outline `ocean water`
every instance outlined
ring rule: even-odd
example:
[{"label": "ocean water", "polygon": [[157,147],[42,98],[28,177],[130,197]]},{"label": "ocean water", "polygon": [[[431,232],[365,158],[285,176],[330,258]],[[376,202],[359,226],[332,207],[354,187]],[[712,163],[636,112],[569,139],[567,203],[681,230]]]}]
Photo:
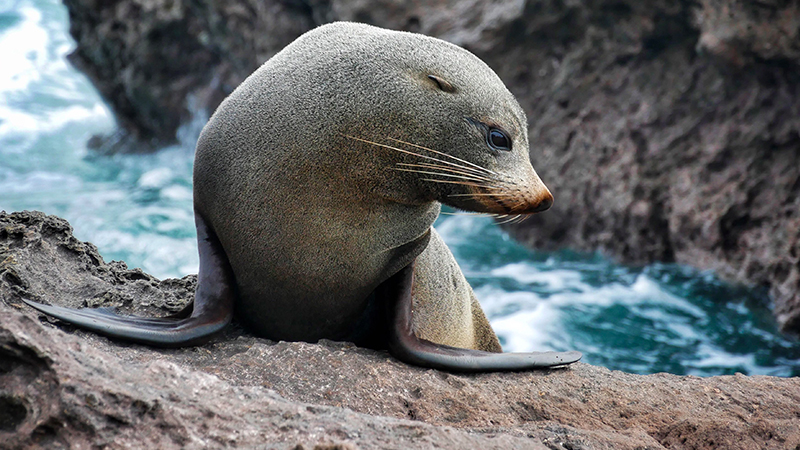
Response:
[{"label": "ocean water", "polygon": [[[514,242],[488,218],[469,215],[443,215],[435,225],[455,254],[507,351],[582,350],[585,362],[634,373],[668,372],[703,376],[734,373],[800,376],[800,342],[780,335],[769,311],[769,300],[764,291],[726,284],[710,273],[678,265],[654,264],[640,269],[617,264],[599,255],[571,252],[546,253],[529,250]],[[85,76],[74,70],[64,58],[75,45],[68,34],[67,10],[56,0],[0,1],[0,209],[8,211],[35,209],[66,218],[74,227],[77,238],[95,243],[106,260],[121,260],[163,279],[197,272],[197,259],[191,200],[191,172],[194,142],[208,114],[198,112],[196,121],[179,132],[179,144],[151,155],[97,156],[85,147],[91,134],[113,132],[116,126],[112,115]]]}]

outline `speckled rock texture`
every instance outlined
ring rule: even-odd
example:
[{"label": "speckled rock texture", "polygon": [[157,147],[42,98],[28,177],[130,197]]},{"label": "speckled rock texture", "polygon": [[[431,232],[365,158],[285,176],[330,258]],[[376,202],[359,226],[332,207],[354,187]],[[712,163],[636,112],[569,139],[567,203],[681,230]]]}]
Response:
[{"label": "speckled rock texture", "polygon": [[777,321],[784,330],[800,333],[800,52],[800,6],[795,2],[770,0],[755,2],[724,0],[489,1],[313,0],[137,0],[123,1],[65,0],[78,46],[69,59],[92,79],[123,125],[118,135],[92,140],[105,151],[158,146],[174,140],[179,126],[190,119],[193,111],[211,111],[255,68],[300,34],[316,25],[335,20],[350,20],[436,36],[468,48],[492,66],[518,98],[529,117],[532,161],[557,198],[552,210],[508,229],[533,247],[551,249],[564,247],[602,252],[626,263],[679,262],[714,270],[727,279],[770,289]]},{"label": "speckled rock texture", "polygon": [[531,449],[800,449],[800,378],[728,376],[703,378],[668,375],[633,375],[579,363],[565,369],[511,373],[464,375],[407,366],[385,353],[327,340],[317,344],[274,342],[254,337],[233,326],[210,344],[172,351],[116,342],[46,318],[21,302],[22,298],[69,306],[115,306],[128,313],[162,315],[179,308],[192,297],[195,277],[161,281],[118,262],[105,263],[93,245],[75,239],[66,220],[33,211],[0,215],[0,449],[139,448],[348,449],[426,449],[430,448]]}]

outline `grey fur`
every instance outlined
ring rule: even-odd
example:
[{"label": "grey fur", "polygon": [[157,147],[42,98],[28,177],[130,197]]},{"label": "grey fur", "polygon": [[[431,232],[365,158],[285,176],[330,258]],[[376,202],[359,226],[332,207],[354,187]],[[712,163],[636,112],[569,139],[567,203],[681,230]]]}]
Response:
[{"label": "grey fur", "polygon": [[[276,339],[310,340],[345,337],[365,306],[366,299],[376,286],[416,258],[425,248],[427,234],[439,211],[439,201],[469,208],[468,197],[447,197],[450,193],[469,192],[462,186],[424,182],[419,174],[387,170],[397,161],[417,162],[413,157],[345,137],[350,136],[391,144],[390,137],[446,152],[515,179],[523,179],[542,196],[549,195],[531,167],[528,156],[527,121],[521,108],[496,74],[478,58],[460,47],[423,35],[392,31],[354,23],[333,23],[306,33],[264,64],[224,101],[203,131],[198,144],[194,172],[196,210],[210,221],[228,256],[239,287],[238,314],[255,332]],[[513,136],[513,153],[492,154],[479,130],[465,120],[468,116],[498,123]],[[455,87],[456,93],[442,92],[428,75],[440,76]],[[449,254],[429,256],[434,265],[457,267]],[[471,301],[472,292],[458,270],[459,294]],[[425,311],[438,314],[448,304],[426,306]],[[442,336],[435,330],[417,329],[422,336]],[[432,320],[420,320],[426,324],[446,326]]]},{"label": "grey fur", "polygon": [[[344,338],[365,307],[366,300],[375,287],[424,251],[427,235],[439,211],[439,201],[474,210],[481,206],[467,197],[447,197],[453,193],[468,193],[464,186],[425,182],[419,174],[388,170],[398,161],[417,162],[416,158],[345,137],[352,136],[388,144],[394,138],[443,151],[504,175],[533,192],[534,202],[550,195],[529,164],[526,115],[495,73],[479,59],[460,47],[423,35],[392,31],[355,23],[333,23],[307,32],[260,67],[222,103],[199,137],[194,173],[196,211],[206,218],[219,237],[232,266],[238,288],[237,314],[251,329],[272,339],[315,340],[321,338]],[[483,135],[465,117],[495,122],[512,135],[513,152],[492,154]],[[458,270],[459,295],[474,307],[471,290]],[[442,92],[428,75],[439,76],[454,86],[456,93]],[[429,256],[434,265],[457,267],[449,254]],[[432,299],[425,309],[434,315],[453,305]],[[417,329],[422,336],[442,336],[435,330]],[[427,325],[446,326],[434,320],[420,320]]]}]

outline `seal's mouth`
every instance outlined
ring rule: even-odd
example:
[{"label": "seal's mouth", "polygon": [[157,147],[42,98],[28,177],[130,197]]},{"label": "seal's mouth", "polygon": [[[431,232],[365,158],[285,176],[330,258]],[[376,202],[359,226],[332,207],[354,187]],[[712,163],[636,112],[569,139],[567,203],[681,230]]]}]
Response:
[{"label": "seal's mouth", "polygon": [[554,200],[552,195],[547,188],[542,185],[540,189],[522,190],[515,186],[510,186],[504,189],[492,192],[474,192],[465,195],[459,207],[477,212],[481,212],[504,215],[528,215],[545,211],[551,207]]}]

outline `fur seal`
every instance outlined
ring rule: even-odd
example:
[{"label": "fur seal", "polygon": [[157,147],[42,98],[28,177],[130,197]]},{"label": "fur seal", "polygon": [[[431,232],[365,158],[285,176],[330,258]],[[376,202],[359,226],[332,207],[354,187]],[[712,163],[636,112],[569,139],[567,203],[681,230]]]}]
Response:
[{"label": "fur seal", "polygon": [[307,32],[261,66],[223,101],[200,134],[194,164],[194,203],[200,259],[199,283],[194,302],[179,317],[155,318],[122,317],[106,310],[72,309],[30,303],[35,308],[66,321],[111,336],[157,346],[183,346],[205,341],[228,324],[234,314],[252,333],[275,340],[349,340],[364,346],[389,349],[397,358],[413,364],[456,371],[520,370],[569,364],[580,359],[580,352],[501,353],[501,346],[455,260],[432,226],[442,203],[465,210],[510,215],[535,213],[549,208],[553,198],[530,164],[526,115],[497,75],[476,56],[457,46],[434,38],[354,23],[331,23]]}]

